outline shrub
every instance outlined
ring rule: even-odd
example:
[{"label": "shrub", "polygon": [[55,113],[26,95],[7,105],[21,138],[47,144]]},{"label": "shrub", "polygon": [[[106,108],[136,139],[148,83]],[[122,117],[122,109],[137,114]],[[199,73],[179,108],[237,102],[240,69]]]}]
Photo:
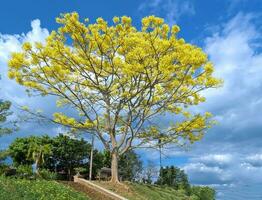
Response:
[{"label": "shrub", "polygon": [[40,169],[39,172],[40,178],[47,180],[56,180],[58,178],[57,173],[49,171],[50,170],[44,169]]},{"label": "shrub", "polygon": [[199,198],[195,200],[215,200],[215,190],[213,188],[205,186],[192,186],[191,191],[192,195],[197,197]]},{"label": "shrub", "polygon": [[18,167],[17,165],[16,172],[16,177],[21,178],[30,179],[34,178],[34,174],[32,168],[32,166],[30,165],[19,165]]}]

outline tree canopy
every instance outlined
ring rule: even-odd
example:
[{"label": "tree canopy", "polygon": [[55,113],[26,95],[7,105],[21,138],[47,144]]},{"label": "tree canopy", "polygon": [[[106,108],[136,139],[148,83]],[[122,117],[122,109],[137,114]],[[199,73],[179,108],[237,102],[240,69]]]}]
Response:
[{"label": "tree canopy", "polygon": [[11,103],[10,101],[6,101],[0,100],[0,135],[5,134],[11,133],[13,129],[6,127],[3,126],[6,121],[8,116],[12,114],[11,110],[10,112]]},{"label": "tree canopy", "polygon": [[168,166],[164,168],[162,166],[160,169],[159,176],[157,181],[156,184],[161,185],[167,185],[173,187],[177,189],[183,189],[188,193],[190,193],[190,185],[187,176],[184,171],[174,166]]},{"label": "tree canopy", "polygon": [[[54,121],[77,130],[83,130],[93,134],[101,140],[107,150],[112,151],[112,159],[113,179],[117,181],[117,164],[118,156],[135,147],[144,147],[161,145],[158,141],[164,144],[186,141],[194,142],[202,138],[204,131],[212,124],[210,113],[193,113],[188,110],[189,107],[205,101],[201,91],[219,86],[220,81],[212,76],[214,69],[206,54],[199,47],[192,45],[177,37],[180,28],[175,25],[171,27],[160,18],[153,16],[143,18],[141,30],[134,27],[130,17],[114,17],[111,25],[102,18],[98,18],[95,23],[89,23],[88,19],[81,21],[77,13],[67,13],[56,19],[61,26],[57,31],[52,31],[44,43],[37,42],[33,44],[27,42],[23,44],[23,52],[14,52],[9,62],[9,77],[27,88],[30,92],[34,92],[44,95],[53,95],[57,97],[57,106],[65,106],[73,108],[79,116],[72,116],[67,113],[54,113]],[[171,113],[174,117],[170,121],[169,126],[163,129],[159,129],[159,124],[152,123],[153,118],[166,113]]]}]

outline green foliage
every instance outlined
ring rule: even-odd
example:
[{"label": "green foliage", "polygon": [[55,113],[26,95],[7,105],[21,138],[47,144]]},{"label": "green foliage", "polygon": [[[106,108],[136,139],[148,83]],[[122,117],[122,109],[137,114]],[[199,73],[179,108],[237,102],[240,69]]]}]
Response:
[{"label": "green foliage", "polygon": [[14,175],[18,178],[24,178],[28,179],[32,177],[34,177],[33,170],[32,171],[32,166],[28,165],[19,165],[16,169],[16,175]]},{"label": "green foliage", "polygon": [[[9,147],[9,153],[12,159],[15,166],[22,165],[31,165],[34,163],[34,159],[32,155],[34,151],[35,148],[36,152],[38,150],[38,146],[37,145],[43,146],[51,143],[51,138],[47,136],[41,136],[37,137],[35,136],[31,136],[29,137],[21,138],[17,138],[13,141]],[[31,153],[31,157],[30,155]]]},{"label": "green foliage", "polygon": [[86,168],[82,167],[76,167],[78,168],[74,168],[75,172],[81,174],[85,173],[86,172]]},{"label": "green foliage", "polygon": [[139,157],[134,151],[130,150],[131,151],[128,151],[124,154],[120,156],[119,163],[119,170],[123,180],[129,181],[133,181],[137,178],[138,174],[142,171],[142,162]]},{"label": "green foliage", "polygon": [[[133,193],[132,195],[126,196],[128,199],[133,200],[146,200],[144,199],[151,200],[194,200],[190,197],[186,195],[184,190],[177,190],[171,187],[165,186],[160,186],[148,184],[144,184],[130,183],[129,186],[131,191],[132,189]],[[122,195],[125,196],[125,194]]]},{"label": "green foliage", "polygon": [[81,140],[73,139],[68,136],[67,136],[60,134],[60,135],[52,139],[51,146],[52,144],[52,157],[49,158],[46,163],[45,167],[53,171],[63,171],[67,172],[68,178],[69,179],[71,178],[74,168],[82,166],[86,163],[89,158],[90,151],[92,146],[82,139]]},{"label": "green foliage", "polygon": [[[105,157],[103,153],[98,151],[98,150],[95,149],[93,153],[93,160],[92,175],[93,180],[98,174],[99,170],[103,167],[104,167],[104,161]],[[89,173],[89,169],[88,167],[88,171]]]},{"label": "green foliage", "polygon": [[3,176],[5,172],[8,167],[8,165],[4,164],[0,164],[0,177],[2,174]]},{"label": "green foliage", "polygon": [[195,200],[215,200],[215,190],[213,188],[205,186],[192,186],[191,191],[192,195],[196,196],[195,197]]},{"label": "green foliage", "polygon": [[[58,171],[56,172],[62,171],[66,172],[69,180],[75,167],[81,167],[86,165],[86,169],[88,166],[87,161],[89,157],[91,146],[86,141],[82,140],[73,139],[68,136],[62,135],[60,134],[59,136],[52,138],[45,136],[32,136],[25,138],[19,138],[15,139],[13,143],[9,147],[9,153],[13,161],[15,166],[24,165],[31,165],[37,161],[38,167],[48,169],[53,172]],[[101,156],[96,149],[94,152],[94,168],[97,172],[98,167],[102,168],[101,161]]]},{"label": "green foliage", "polygon": [[[122,180],[129,181],[133,181],[137,178],[138,174],[142,171],[142,162],[139,157],[133,150],[129,150],[124,154],[120,155],[119,159],[119,163],[118,163],[120,175],[122,178]],[[105,167],[111,167],[111,155],[109,151],[104,151],[103,154],[103,163]]]},{"label": "green foliage", "polygon": [[3,162],[9,155],[9,154],[8,150],[0,150],[0,165],[4,163]]},{"label": "green foliage", "polygon": [[[10,101],[4,101],[0,99],[0,136],[4,134],[9,134],[13,131],[13,127],[10,126],[6,126],[5,122],[7,121],[7,117],[13,113],[10,111],[11,103]],[[16,128],[17,128],[16,126],[16,122],[13,122]],[[0,78],[1,80],[1,76]]]},{"label": "green foliage", "polygon": [[3,200],[38,200],[42,199],[47,200],[86,200],[90,199],[88,198],[82,193],[80,193],[68,187],[53,181],[39,180],[31,181],[23,179],[13,179],[2,177],[0,177],[0,199]]},{"label": "green foliage", "polygon": [[57,178],[57,173],[49,171],[48,169],[40,169],[39,172],[39,178],[41,178],[47,180],[56,180]]},{"label": "green foliage", "polygon": [[52,146],[49,144],[44,144],[42,139],[38,137],[37,136],[36,140],[35,140],[29,144],[29,148],[27,153],[28,153],[27,155],[29,159],[31,158],[33,159],[35,164],[36,164],[36,171],[38,174],[39,166],[43,164],[44,164],[46,157],[51,155],[52,151]]},{"label": "green foliage", "polygon": [[13,113],[9,111],[11,106],[11,102],[9,101],[4,101],[0,100],[0,135],[4,134],[8,134],[12,132],[12,129],[11,128],[7,128],[2,125],[6,122],[8,116],[12,114]]},{"label": "green foliage", "polygon": [[189,196],[190,192],[190,185],[187,176],[184,171],[178,168],[173,166],[169,167],[168,166],[165,168],[162,167],[160,170],[159,176],[157,181],[156,184],[161,185],[167,185],[175,188],[176,189],[182,189],[186,191]]}]

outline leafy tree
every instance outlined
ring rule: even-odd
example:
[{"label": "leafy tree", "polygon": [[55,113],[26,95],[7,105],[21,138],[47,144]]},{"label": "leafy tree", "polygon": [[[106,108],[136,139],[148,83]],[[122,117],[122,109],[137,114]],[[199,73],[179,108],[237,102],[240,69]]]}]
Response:
[{"label": "leafy tree", "polygon": [[3,127],[3,125],[6,121],[7,120],[7,116],[11,115],[12,113],[11,111],[10,113],[11,102],[7,101],[0,100],[0,135],[7,134],[8,134],[12,132],[12,129],[10,128]]},{"label": "leafy tree", "polygon": [[[60,135],[52,139],[52,155],[48,160],[45,166],[45,167],[54,171],[59,171],[63,170],[67,173],[69,181],[70,180],[74,168],[83,166],[84,162],[85,163],[87,168],[87,161],[89,158],[90,151],[91,147],[92,146],[82,139],[81,140],[73,139],[68,136],[60,134]],[[96,152],[93,154],[96,155]]]},{"label": "leafy tree", "polygon": [[[193,142],[201,139],[205,130],[212,124],[209,113],[202,113],[194,114],[189,112],[188,107],[205,101],[201,91],[218,86],[221,82],[213,77],[213,65],[209,62],[206,54],[198,47],[192,45],[177,37],[179,30],[178,26],[169,27],[163,19],[153,16],[142,18],[142,27],[140,31],[133,26],[129,17],[115,17],[111,26],[102,18],[98,18],[96,23],[90,25],[87,20],[81,22],[77,13],[69,13],[62,16],[56,20],[61,26],[57,31],[53,31],[46,39],[45,45],[37,42],[33,45],[27,42],[23,44],[23,52],[13,53],[9,63],[9,77],[16,80],[20,84],[27,87],[29,91],[39,93],[43,95],[53,95],[58,97],[57,106],[67,106],[77,111],[79,115],[75,118],[64,113],[54,113],[54,122],[79,130],[92,133],[103,143],[105,148],[111,153],[112,182],[118,183],[118,164],[119,156],[131,149],[137,147],[157,146],[170,143]],[[174,121],[165,129],[161,129],[156,125],[148,122],[164,113],[173,113]],[[43,118],[43,114],[38,114]]]},{"label": "leafy tree", "polygon": [[182,189],[186,191],[189,196],[190,192],[190,186],[187,175],[186,175],[184,171],[178,168],[173,166],[169,167],[168,166],[164,168],[163,167],[160,169],[159,176],[157,181],[156,184],[161,185],[167,185],[173,187],[177,189]]}]

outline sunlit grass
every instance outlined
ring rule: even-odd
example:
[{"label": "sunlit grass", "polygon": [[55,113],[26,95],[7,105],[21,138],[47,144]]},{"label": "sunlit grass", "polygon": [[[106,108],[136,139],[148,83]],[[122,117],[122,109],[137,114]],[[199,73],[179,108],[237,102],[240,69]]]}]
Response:
[{"label": "sunlit grass", "polygon": [[71,188],[59,183],[55,182],[56,181],[36,180],[32,180],[14,179],[2,177],[0,175],[0,199],[3,200],[70,200],[87,200],[90,198],[87,198],[85,194],[75,191]]}]

